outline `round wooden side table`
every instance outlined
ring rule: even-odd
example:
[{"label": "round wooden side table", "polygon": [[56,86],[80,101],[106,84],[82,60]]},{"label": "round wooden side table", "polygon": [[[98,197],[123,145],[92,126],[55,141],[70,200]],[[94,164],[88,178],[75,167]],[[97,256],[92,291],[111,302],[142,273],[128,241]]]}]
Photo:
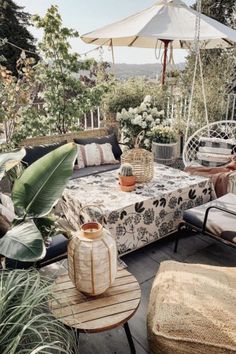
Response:
[{"label": "round wooden side table", "polygon": [[57,318],[64,324],[70,328],[74,329],[77,333],[77,338],[79,341],[79,333],[96,333],[112,329],[122,325],[124,327],[130,348],[132,354],[136,353],[131,333],[129,328],[128,321],[135,313],[139,305],[141,298],[141,290],[138,282],[134,276],[126,270],[122,269],[117,271],[117,276],[112,286],[104,293],[95,297],[89,296],[78,291],[69,278],[68,274],[58,276],[53,285],[53,300],[50,304],[50,308],[53,315]]}]

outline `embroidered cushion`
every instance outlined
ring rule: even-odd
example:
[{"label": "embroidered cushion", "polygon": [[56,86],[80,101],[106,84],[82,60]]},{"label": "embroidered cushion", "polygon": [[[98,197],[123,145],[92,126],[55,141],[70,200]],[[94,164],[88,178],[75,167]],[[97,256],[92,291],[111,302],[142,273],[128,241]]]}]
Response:
[{"label": "embroidered cushion", "polygon": [[197,158],[199,163],[204,166],[211,167],[216,167],[221,166],[226,164],[230,161],[233,150],[235,145],[235,141],[233,139],[211,138],[201,138],[199,142],[199,148],[197,154]]},{"label": "embroidered cushion", "polygon": [[122,151],[119,145],[116,135],[114,133],[103,137],[79,138],[74,140],[75,142],[76,143],[80,145],[85,145],[93,143],[98,144],[103,144],[107,143],[111,144],[112,148],[112,151],[115,157],[115,159],[119,160],[122,153]]},{"label": "embroidered cushion", "polygon": [[87,166],[96,166],[104,164],[115,164],[119,162],[115,159],[112,149],[112,145],[108,143],[102,144],[91,143],[91,144],[82,145],[78,144],[77,145],[78,153],[77,158],[78,166],[79,168],[83,168]]}]

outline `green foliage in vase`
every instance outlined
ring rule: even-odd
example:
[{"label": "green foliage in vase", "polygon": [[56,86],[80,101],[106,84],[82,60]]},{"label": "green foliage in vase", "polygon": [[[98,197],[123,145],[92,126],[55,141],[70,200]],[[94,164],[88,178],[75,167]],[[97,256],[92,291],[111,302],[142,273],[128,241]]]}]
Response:
[{"label": "green foliage in vase", "polygon": [[139,146],[147,149],[151,149],[151,141],[149,135],[150,130],[154,127],[158,125],[163,121],[164,117],[164,110],[159,111],[155,105],[154,101],[151,96],[147,95],[144,100],[139,106],[134,108],[130,107],[128,110],[122,109],[121,113],[117,113],[117,120],[119,124],[123,139],[123,143],[127,144],[130,148],[134,147],[137,136],[142,132],[142,138]]},{"label": "green foliage in vase", "polygon": [[[54,221],[50,216],[51,211],[61,196],[68,180],[72,173],[74,163],[77,153],[76,145],[73,142],[60,147],[41,158],[29,166],[15,182],[11,193],[12,201],[8,196],[0,194],[0,215],[4,221],[4,227],[1,227],[0,221],[0,231],[5,230],[5,232],[0,239],[0,254],[8,258],[28,262],[33,262],[38,260],[44,258],[46,251],[44,238],[56,232],[56,227]],[[11,161],[13,166],[20,157],[21,152],[18,152],[6,159],[7,154],[0,155],[0,160],[5,171],[8,167]]]},{"label": "green foliage in vase", "polygon": [[150,133],[151,140],[154,142],[159,143],[167,144],[176,143],[178,138],[177,137],[175,130],[171,127],[169,126],[165,126],[161,125],[153,128]]},{"label": "green foliage in vase", "polygon": [[1,323],[0,330],[0,350],[1,354],[16,354],[23,353],[28,354],[39,353],[50,354],[54,353],[63,354],[70,354],[77,352],[75,336],[60,322],[53,317],[48,308],[49,301],[53,301],[51,294],[51,285],[46,279],[42,279],[37,271],[18,271],[1,271],[0,276],[0,319]]}]

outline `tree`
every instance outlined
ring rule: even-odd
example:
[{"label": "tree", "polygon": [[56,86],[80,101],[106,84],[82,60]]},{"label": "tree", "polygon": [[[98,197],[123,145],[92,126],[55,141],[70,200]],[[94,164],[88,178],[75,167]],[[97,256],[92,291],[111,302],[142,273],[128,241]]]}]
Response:
[{"label": "tree", "polygon": [[40,97],[43,101],[43,110],[39,115],[47,122],[48,132],[63,134],[78,129],[78,120],[83,114],[97,105],[100,98],[103,92],[103,85],[91,85],[86,85],[85,81],[79,77],[80,70],[89,70],[91,66],[91,61],[79,62],[79,54],[71,52],[69,40],[79,36],[78,32],[63,26],[61,17],[56,6],[51,6],[44,17],[34,16],[33,20],[36,26],[44,31],[44,35],[42,40],[39,44],[39,50],[42,58],[37,65],[37,80],[42,89],[40,93]]},{"label": "tree", "polygon": [[[235,52],[235,48],[228,48],[226,49],[219,49],[201,50],[201,57],[203,65],[203,71],[205,86],[208,112],[210,121],[221,120],[225,118],[227,107],[227,94],[235,78],[236,61]],[[235,28],[235,15],[236,7],[235,0],[224,1],[220,0],[203,0],[201,12],[206,15],[230,27]],[[193,103],[193,110],[197,111],[198,119],[197,125],[201,126],[205,124],[205,113],[200,75],[199,69],[196,78],[195,89]],[[183,91],[185,95],[189,95],[190,90],[193,77],[193,73],[195,62],[195,54],[193,53],[188,56],[186,67],[182,76],[183,82]],[[196,3],[194,7],[196,8]]]},{"label": "tree", "polygon": [[[34,39],[26,27],[30,25],[30,15],[23,11],[23,7],[18,6],[13,0],[0,0],[0,39],[6,39],[10,42],[17,46],[29,51],[36,52],[36,49],[34,43]],[[16,47],[9,44],[10,43],[5,43],[4,47],[0,47],[0,58],[2,54],[6,59],[5,65],[7,69],[12,71],[14,75],[17,75],[16,64],[21,52],[21,50]],[[37,54],[31,56],[38,58]]]},{"label": "tree", "polygon": [[[78,54],[71,52],[69,42],[70,38],[79,36],[76,31],[63,27],[57,6],[51,6],[44,17],[34,16],[33,20],[36,26],[44,31],[44,35],[39,47],[40,59],[36,65],[33,58],[28,58],[23,51],[16,65],[16,77],[4,66],[0,66],[0,84],[3,88],[0,92],[0,123],[4,122],[6,140],[8,145],[12,142],[17,145],[22,139],[39,135],[62,134],[80,129],[78,122],[82,115],[100,104],[102,95],[109,88],[109,79],[106,73],[107,64],[97,63],[91,60],[81,61]],[[84,69],[88,72],[88,76],[84,75]]]},{"label": "tree", "polygon": [[34,66],[35,62],[34,58],[27,58],[22,54],[20,58],[17,61],[16,65],[17,77],[14,76],[10,70],[8,70],[6,66],[0,65],[0,123],[3,124],[6,143],[9,144],[12,142],[12,138],[18,125],[25,107],[32,107],[34,102],[35,94],[35,68]]},{"label": "tree", "polygon": [[[235,0],[203,0],[202,3],[202,8],[201,12],[206,15],[224,24],[225,25],[235,28],[236,23],[235,25],[236,5]],[[194,6],[196,9],[196,4]]]}]

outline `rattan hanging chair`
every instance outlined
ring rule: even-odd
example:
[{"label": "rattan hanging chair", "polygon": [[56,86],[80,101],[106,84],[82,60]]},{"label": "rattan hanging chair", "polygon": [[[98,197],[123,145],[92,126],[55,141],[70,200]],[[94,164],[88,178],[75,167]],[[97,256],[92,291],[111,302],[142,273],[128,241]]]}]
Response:
[{"label": "rattan hanging chair", "polygon": [[201,138],[209,137],[210,138],[232,139],[236,139],[236,121],[230,120],[224,120],[222,121],[214,122],[204,126],[198,130],[191,136],[189,138],[185,144],[183,151],[183,162],[185,167],[190,165],[197,161],[197,154]]}]

